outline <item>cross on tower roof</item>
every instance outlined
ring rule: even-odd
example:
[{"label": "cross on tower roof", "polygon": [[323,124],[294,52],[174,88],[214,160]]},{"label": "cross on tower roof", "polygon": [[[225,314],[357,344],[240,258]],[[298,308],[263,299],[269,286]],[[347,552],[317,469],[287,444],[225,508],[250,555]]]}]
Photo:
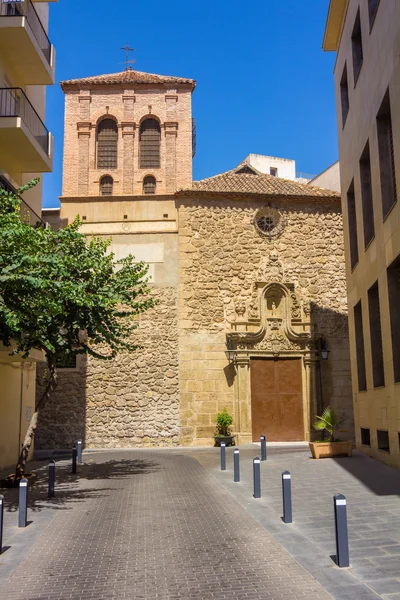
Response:
[{"label": "cross on tower roof", "polygon": [[129,53],[135,50],[134,48],[131,48],[127,42],[125,47],[121,47],[121,50],[125,51],[126,55],[125,66],[125,70],[128,70],[133,68],[129,65],[136,63],[136,60],[132,59],[129,59]]}]

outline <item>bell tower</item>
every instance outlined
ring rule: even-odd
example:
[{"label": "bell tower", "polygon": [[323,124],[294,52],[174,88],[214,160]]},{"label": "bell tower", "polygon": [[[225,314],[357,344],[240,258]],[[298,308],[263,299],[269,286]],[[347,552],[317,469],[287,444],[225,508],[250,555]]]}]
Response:
[{"label": "bell tower", "polygon": [[61,83],[65,96],[65,120],[63,178],[63,198],[80,198],[106,196],[119,196],[166,195],[175,193],[178,189],[191,187],[192,181],[193,133],[192,122],[191,96],[195,86],[195,80],[140,72],[129,67],[123,72],[66,81]]}]

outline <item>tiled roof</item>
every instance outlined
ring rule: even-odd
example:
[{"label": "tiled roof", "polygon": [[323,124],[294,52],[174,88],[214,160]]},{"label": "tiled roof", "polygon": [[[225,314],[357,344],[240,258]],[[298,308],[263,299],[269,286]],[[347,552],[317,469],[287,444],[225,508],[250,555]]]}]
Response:
[{"label": "tiled roof", "polygon": [[183,84],[190,85],[193,89],[196,83],[195,80],[191,79],[162,75],[141,72],[130,69],[118,73],[108,74],[68,80],[60,82],[63,90],[68,87],[78,85],[82,87],[96,85],[115,85],[138,84]]},{"label": "tiled roof", "polygon": [[241,163],[236,169],[205,179],[198,181],[194,181],[191,189],[178,191],[178,195],[193,195],[201,193],[234,195],[255,194],[270,196],[291,197],[340,198],[340,194],[337,192],[296,182],[296,181],[284,179],[266,174],[262,174],[253,169],[254,173],[240,173],[244,166]]}]

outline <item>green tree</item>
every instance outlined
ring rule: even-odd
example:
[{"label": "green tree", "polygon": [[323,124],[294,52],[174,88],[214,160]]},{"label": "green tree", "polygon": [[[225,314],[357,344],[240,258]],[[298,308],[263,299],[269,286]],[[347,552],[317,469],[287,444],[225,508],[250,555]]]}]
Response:
[{"label": "green tree", "polygon": [[[99,238],[89,239],[79,232],[80,222],[78,218],[69,226],[58,231],[40,227],[34,228],[22,222],[20,216],[20,197],[16,194],[0,189],[0,342],[10,349],[10,354],[21,354],[26,359],[32,349],[43,350],[48,368],[48,375],[43,392],[36,402],[36,407],[26,434],[16,468],[16,478],[22,477],[37,425],[39,412],[57,384],[57,362],[81,354],[88,354],[101,360],[111,360],[119,352],[136,350],[133,333],[137,326],[137,316],[155,304],[149,294],[146,275],[148,268],[143,262],[135,263],[132,256],[116,261],[113,254],[107,251],[111,241]],[[35,179],[18,191],[22,193],[37,183]]]}]

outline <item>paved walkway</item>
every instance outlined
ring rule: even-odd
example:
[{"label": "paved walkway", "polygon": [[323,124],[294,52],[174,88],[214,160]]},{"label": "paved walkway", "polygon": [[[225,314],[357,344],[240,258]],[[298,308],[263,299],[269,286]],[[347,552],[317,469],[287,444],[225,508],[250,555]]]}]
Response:
[{"label": "paved walkway", "polygon": [[[329,600],[331,596],[320,585],[210,473],[185,451],[152,451],[132,450],[85,454],[85,462],[78,476],[69,475],[69,466],[57,463],[58,483],[56,499],[45,500],[47,483],[44,475],[32,489],[31,506],[28,517],[32,522],[26,529],[17,530],[16,492],[7,492],[7,525],[4,544],[10,547],[0,558],[0,598],[9,600],[126,599],[138,600],[175,599],[227,600],[286,599]],[[19,552],[29,546],[30,552],[21,558]],[[207,450],[208,454],[215,456],[215,450]],[[11,571],[18,560],[20,565]]]}]

